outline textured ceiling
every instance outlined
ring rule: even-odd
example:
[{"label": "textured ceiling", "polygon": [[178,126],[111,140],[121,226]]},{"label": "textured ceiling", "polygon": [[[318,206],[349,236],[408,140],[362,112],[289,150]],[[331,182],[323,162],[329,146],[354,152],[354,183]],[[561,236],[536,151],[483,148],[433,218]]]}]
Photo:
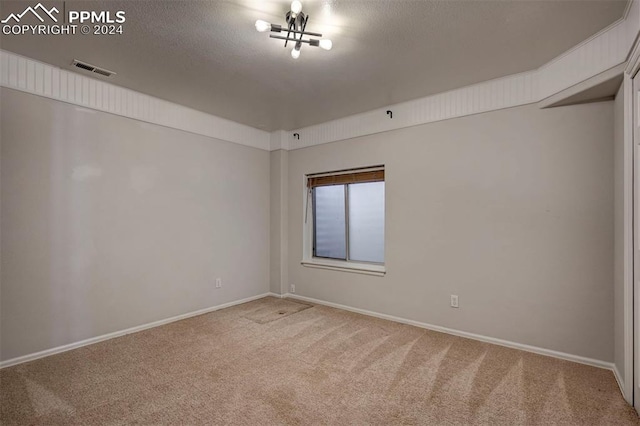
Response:
[{"label": "textured ceiling", "polygon": [[[281,41],[269,39],[268,33],[258,33],[253,26],[256,18],[282,24],[290,1],[237,0],[229,1],[65,1],[66,10],[125,10],[124,35],[100,36],[1,36],[0,48],[68,69],[75,58],[115,71],[117,75],[106,81],[265,130],[298,128],[483,81],[536,68],[622,17],[627,1],[515,1],[308,0],[303,2],[303,11],[310,15],[308,30],[323,33],[334,42],[331,52],[303,45],[300,59],[294,60]],[[27,3],[1,1],[0,16],[21,11]]]}]

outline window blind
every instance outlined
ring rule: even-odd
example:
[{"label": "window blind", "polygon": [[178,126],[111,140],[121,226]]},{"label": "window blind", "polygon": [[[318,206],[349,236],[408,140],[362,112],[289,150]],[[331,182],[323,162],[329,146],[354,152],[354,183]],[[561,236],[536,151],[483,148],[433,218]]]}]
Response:
[{"label": "window blind", "polygon": [[346,173],[315,176],[309,176],[307,182],[307,187],[312,188],[322,186],[338,185],[360,183],[377,182],[384,181],[385,176],[384,174],[384,170],[371,170],[367,171]]}]

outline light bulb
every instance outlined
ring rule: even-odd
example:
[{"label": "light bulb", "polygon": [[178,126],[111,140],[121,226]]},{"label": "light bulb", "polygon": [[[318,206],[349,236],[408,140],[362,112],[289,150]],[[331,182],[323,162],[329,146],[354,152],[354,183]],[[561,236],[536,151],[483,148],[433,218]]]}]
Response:
[{"label": "light bulb", "polygon": [[264,32],[269,30],[271,28],[271,24],[265,21],[261,20],[257,20],[255,23],[256,30],[260,32]]},{"label": "light bulb", "polygon": [[299,58],[300,54],[300,50],[295,48],[293,50],[292,48],[291,54],[292,58],[296,59]]},{"label": "light bulb", "polygon": [[329,39],[323,39],[319,41],[319,47],[320,47],[325,50],[331,50],[332,46],[332,41]]},{"label": "light bulb", "polygon": [[300,13],[302,9],[302,5],[300,1],[296,0],[294,0],[291,4],[291,11],[296,14]]}]

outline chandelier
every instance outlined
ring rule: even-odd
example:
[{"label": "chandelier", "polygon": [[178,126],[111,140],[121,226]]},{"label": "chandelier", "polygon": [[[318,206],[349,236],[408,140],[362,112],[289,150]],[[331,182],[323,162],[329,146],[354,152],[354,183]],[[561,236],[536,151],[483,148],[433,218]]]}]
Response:
[{"label": "chandelier", "polygon": [[[284,47],[287,47],[288,42],[295,43],[290,55],[296,60],[300,55],[300,50],[303,42],[309,44],[310,46],[319,47],[325,50],[330,50],[332,47],[332,41],[328,39],[317,39],[323,36],[319,33],[309,32],[305,31],[309,16],[302,12],[302,5],[300,1],[296,0],[291,3],[291,10],[285,14],[285,19],[287,24],[285,29],[280,25],[274,24],[261,20],[257,20],[255,24],[256,30],[260,32],[270,31],[274,33],[282,33],[286,32],[286,36],[274,34],[270,34],[270,38],[285,40]],[[309,36],[309,39],[303,39],[303,36]],[[315,39],[310,37],[317,37]]]}]

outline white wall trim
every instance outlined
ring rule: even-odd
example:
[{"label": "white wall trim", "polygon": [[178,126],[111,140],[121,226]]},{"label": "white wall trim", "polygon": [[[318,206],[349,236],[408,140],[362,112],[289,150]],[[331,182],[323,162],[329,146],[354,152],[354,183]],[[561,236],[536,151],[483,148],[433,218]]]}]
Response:
[{"label": "white wall trim", "polygon": [[[538,74],[534,71],[504,77],[390,106],[304,128],[291,131],[285,134],[285,140],[281,148],[291,150],[399,129],[455,118],[534,103],[538,101]],[[386,113],[390,109],[393,113],[392,120]],[[300,135],[299,140],[292,137],[294,132]]]},{"label": "white wall trim", "polygon": [[[265,150],[296,149],[454,118],[538,102],[607,70],[625,62],[630,54],[640,26],[638,16],[639,2],[635,0],[630,3],[623,17],[598,33],[568,50],[537,69],[496,79],[398,104],[291,131],[279,130],[270,133],[124,88],[103,81],[65,70],[0,49],[0,86],[9,88],[101,111]],[[390,120],[386,114],[387,109],[394,111],[394,118]],[[293,133],[299,133],[300,139],[293,140]]]},{"label": "white wall trim", "polygon": [[550,108],[565,105],[563,102],[575,95],[586,91],[601,84],[612,80],[618,78],[622,80],[627,63],[622,63],[601,73],[582,81],[577,84],[558,92],[553,95],[538,102],[539,108]]},{"label": "white wall trim", "polygon": [[633,43],[628,40],[628,33],[627,20],[625,19],[614,24],[590,39],[573,48],[540,67],[537,71],[540,81],[540,90],[538,94],[539,101],[559,92],[577,84],[606,70],[625,62]]},{"label": "white wall trim", "polygon": [[316,258],[312,257],[307,259],[304,259],[300,262],[302,266],[313,268],[323,269],[346,272],[374,276],[383,277],[386,273],[386,269],[384,265],[376,264],[370,264],[339,260]]},{"label": "white wall trim", "polygon": [[192,317],[208,313],[252,301],[273,295],[277,297],[281,297],[272,293],[264,293],[258,295],[202,309],[141,325],[91,338],[61,346],[18,357],[0,362],[0,369],[31,361],[75,349],[107,340],[145,330]]},{"label": "white wall trim", "polygon": [[270,151],[276,151],[281,149],[288,150],[288,145],[287,132],[283,130],[279,130],[270,133]]},{"label": "white wall trim", "polygon": [[547,66],[559,61],[573,52],[579,49],[593,41],[597,40],[601,36],[614,28],[627,25],[627,21],[631,12],[633,7],[636,0],[633,0],[627,3],[622,17],[596,33],[584,40],[565,51],[549,61],[543,66]]},{"label": "white wall trim", "polygon": [[614,370],[614,364],[610,362],[594,359],[543,348],[486,336],[421,322],[376,312],[325,301],[295,294],[288,293],[278,297],[296,299],[302,301],[331,307],[387,320],[462,337],[525,351],[588,365],[605,369]]},{"label": "white wall trim", "polygon": [[627,19],[631,11],[633,3],[635,2],[631,1],[629,2],[628,2],[625,9],[623,13],[623,17],[620,19]]},{"label": "white wall trim", "polygon": [[[279,130],[270,133],[111,84],[103,81],[65,70],[0,49],[0,86],[9,88],[93,109],[265,150],[296,149],[393,130],[538,102],[607,70],[626,62],[640,27],[638,0],[632,0],[625,12],[624,17],[535,70],[503,77],[319,124],[291,131]],[[386,114],[387,109],[393,110],[394,118],[390,120]],[[292,138],[295,132],[300,135],[300,140]]]},{"label": "white wall trim", "polygon": [[204,314],[267,297],[273,297],[281,299],[289,298],[344,310],[383,319],[462,337],[516,349],[580,363],[606,369],[612,370],[620,388],[624,395],[624,382],[616,366],[612,363],[579,356],[537,347],[443,327],[348,306],[289,293],[279,294],[272,292],[262,294],[179,315],[169,318],[88,339],[11,359],[0,362],[0,369],[9,367],[75,349],[118,337]]},{"label": "white wall trim", "polygon": [[617,367],[614,363],[612,369],[612,370],[617,383],[623,396],[628,403],[629,403],[629,401],[625,393],[626,386],[622,376]]},{"label": "white wall trim", "polygon": [[[623,201],[624,255],[623,264],[623,278],[624,286],[623,290],[624,352],[624,375],[622,379],[622,391],[626,401],[633,405],[633,376],[634,338],[633,321],[634,317],[633,276],[634,272],[633,245],[633,171],[634,165],[633,154],[634,144],[633,137],[634,123],[633,106],[634,98],[632,77],[625,73],[623,84],[624,102],[624,143],[623,190],[624,194]],[[636,61],[640,63],[640,57],[636,57]]]},{"label": "white wall trim", "polygon": [[[393,130],[539,102],[586,80],[626,62],[640,28],[639,11],[639,1],[633,0],[629,5],[623,17],[598,33],[561,54],[535,70],[512,75],[401,103],[307,127],[283,132],[277,131],[278,149],[298,149]],[[393,120],[386,115],[387,110],[393,110]],[[295,132],[299,134],[299,140],[292,137]]]},{"label": "white wall trim", "polygon": [[189,132],[222,140],[265,150],[270,150],[270,133],[183,106],[131,90],[100,80],[69,71],[6,51],[0,49],[0,86],[92,109]]},{"label": "white wall trim", "polygon": [[640,68],[640,44],[636,43],[634,47],[629,56],[629,59],[626,66],[625,71],[632,78],[634,77]]}]

